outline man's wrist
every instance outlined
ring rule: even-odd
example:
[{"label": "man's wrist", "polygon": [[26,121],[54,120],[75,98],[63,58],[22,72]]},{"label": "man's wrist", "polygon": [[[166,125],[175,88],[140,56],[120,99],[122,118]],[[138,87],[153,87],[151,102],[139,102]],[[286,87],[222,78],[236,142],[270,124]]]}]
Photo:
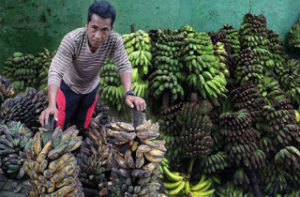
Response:
[{"label": "man's wrist", "polygon": [[131,90],[130,90],[128,91],[124,94],[125,99],[128,95],[132,96],[136,96],[134,92]]}]

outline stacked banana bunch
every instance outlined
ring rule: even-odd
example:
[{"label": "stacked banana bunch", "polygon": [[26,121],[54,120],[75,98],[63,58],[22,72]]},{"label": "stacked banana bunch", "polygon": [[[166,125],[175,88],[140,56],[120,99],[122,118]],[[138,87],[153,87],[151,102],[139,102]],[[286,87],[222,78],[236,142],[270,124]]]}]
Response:
[{"label": "stacked banana bunch", "polygon": [[180,49],[182,45],[183,35],[177,31],[172,31],[168,29],[168,30],[159,31],[157,41],[154,45],[153,58],[153,65],[155,65],[154,71],[150,74],[149,78],[150,82],[151,93],[155,99],[161,98],[163,94],[167,94],[170,98],[170,102],[175,102],[182,99],[184,95],[184,91],[181,85],[181,81],[184,77],[181,71],[183,66],[180,61]]},{"label": "stacked banana bunch", "polygon": [[236,170],[233,176],[233,181],[235,185],[245,186],[245,189],[250,183],[250,181],[247,175],[244,171],[244,169],[240,168]]},{"label": "stacked banana bunch", "polygon": [[47,104],[47,98],[42,91],[37,92],[35,89],[28,89],[25,95],[17,95],[16,97],[7,99],[1,106],[1,111],[0,113],[2,122],[5,122],[13,120],[14,121],[19,121],[27,126],[33,130],[37,129],[40,125],[38,118],[40,114],[45,108]]},{"label": "stacked banana bunch", "polygon": [[158,167],[166,152],[165,141],[156,139],[159,135],[159,124],[152,124],[150,120],[138,126],[136,129],[130,124],[122,122],[110,123],[106,128],[107,141],[113,146],[113,159],[111,165],[112,179],[113,183],[111,188],[108,188],[113,192],[115,196],[157,196],[162,196],[158,191],[161,185],[157,180],[161,173],[158,169]]},{"label": "stacked banana bunch", "polygon": [[124,89],[122,85],[120,77],[115,64],[112,64],[109,60],[106,64],[101,67],[100,74],[100,86],[99,91],[101,99],[105,101],[107,105],[112,106],[116,106],[118,111],[119,111],[124,108],[125,105],[124,100]]},{"label": "stacked banana bunch", "polygon": [[180,127],[180,134],[178,135],[179,145],[178,149],[181,149],[180,157],[185,158],[198,158],[202,156],[207,155],[211,152],[211,147],[213,142],[210,134],[212,126],[211,120],[208,115],[211,110],[212,110],[212,106],[210,102],[205,100],[198,104],[188,103],[184,104],[181,110],[177,116],[177,121]]},{"label": "stacked banana bunch", "polygon": [[298,19],[298,21],[292,28],[289,32],[288,39],[288,47],[296,52],[298,51],[299,53],[300,45],[300,19]]},{"label": "stacked banana bunch", "polygon": [[262,79],[261,79],[257,85],[257,86],[259,89],[260,93],[265,99],[267,103],[267,104],[271,105],[272,103],[272,99],[273,95],[275,95],[281,92],[282,91],[279,84],[277,80],[272,77],[269,77],[267,76]]},{"label": "stacked banana bunch", "polygon": [[215,193],[214,197],[253,197],[253,195],[252,193],[248,193],[244,192],[242,188],[238,187],[236,187],[233,183],[229,182],[221,187],[219,187],[216,191],[216,195]]},{"label": "stacked banana bunch", "polygon": [[235,29],[231,26],[227,24],[224,24],[222,30],[221,28],[220,32],[225,32],[226,34],[226,42],[229,43],[230,47],[230,50],[227,50],[226,44],[223,42],[225,45],[227,53],[231,56],[234,57],[238,55],[240,51],[239,31],[238,29]]},{"label": "stacked banana bunch", "polygon": [[221,42],[216,42],[214,45],[214,55],[219,59],[220,65],[219,63],[221,74],[222,72],[224,76],[225,75],[228,79],[230,75],[230,73],[228,69],[226,64],[227,62],[228,57],[226,56],[228,56],[223,43]]},{"label": "stacked banana bunch", "polygon": [[138,68],[140,75],[143,76],[147,74],[149,69],[148,69],[151,65],[152,56],[151,51],[151,47],[150,38],[148,34],[142,30],[138,30],[137,32],[128,34],[124,34],[122,37],[124,42],[124,44],[128,57],[129,60],[134,68]]},{"label": "stacked banana bunch", "polygon": [[252,127],[252,123],[253,121],[249,112],[245,109],[234,112],[226,112],[220,115],[220,123],[223,128],[225,128],[220,131],[225,138],[225,150],[228,155],[229,160],[231,160],[237,166],[245,166],[251,169],[255,169],[260,168],[264,165],[266,156],[264,152],[259,149],[257,145],[257,134]]},{"label": "stacked banana bunch", "polygon": [[214,48],[211,41],[210,37],[205,33],[194,33],[185,38],[184,45],[182,50],[184,54],[183,53],[184,62],[187,67],[188,76],[186,80],[192,92],[197,92],[203,99],[207,99],[216,100],[219,96],[223,96],[226,98],[225,92],[227,91],[226,86],[226,81],[225,77],[221,72],[220,63],[218,59],[214,54]]},{"label": "stacked banana bunch", "polygon": [[261,116],[261,111],[262,107],[266,105],[264,98],[260,93],[258,88],[250,81],[245,83],[231,92],[233,105],[234,109],[238,110],[243,109],[247,109],[251,115],[251,116],[254,121],[258,121],[262,119]]},{"label": "stacked banana bunch", "polygon": [[277,164],[277,166],[280,166],[287,171],[289,171],[294,174],[299,176],[300,174],[300,152],[296,147],[292,146],[287,146],[278,152],[277,152],[274,158],[275,164]]},{"label": "stacked banana bunch", "polygon": [[142,80],[142,79],[139,74],[138,69],[139,68],[133,68],[132,71],[132,89],[135,93],[138,96],[143,98],[147,98],[149,93],[149,84],[147,80]]},{"label": "stacked banana bunch", "polygon": [[[26,173],[30,178],[28,182],[29,187],[28,196],[83,196],[81,189],[81,184],[78,177],[79,169],[76,158],[71,152],[77,149],[82,144],[82,137],[77,136],[79,130],[76,130],[75,125],[66,129],[64,132],[58,127],[52,132],[41,128],[39,132],[37,132],[31,142],[31,147],[27,149],[26,156],[27,159],[24,163],[24,169]],[[46,134],[47,132],[49,137],[47,139]]]},{"label": "stacked banana bunch", "polygon": [[13,88],[10,83],[10,79],[9,81],[6,77],[0,75],[0,105],[8,98],[14,95],[14,93],[15,93]]},{"label": "stacked banana bunch", "polygon": [[286,69],[283,75],[281,76],[280,77],[280,83],[283,87],[285,91],[286,96],[289,98],[294,106],[300,106],[300,62],[299,60],[291,59],[287,62],[286,67]]},{"label": "stacked banana bunch", "polygon": [[21,179],[25,173],[23,163],[24,165],[24,160],[26,156],[25,154],[26,150],[30,145],[29,140],[33,134],[29,129],[19,122],[12,121],[5,124],[0,124],[0,159],[2,163],[2,169],[10,178],[14,178]]},{"label": "stacked banana bunch", "polygon": [[162,108],[160,114],[160,122],[161,130],[162,130],[164,134],[175,136],[177,136],[179,133],[179,129],[176,118],[180,111],[183,105],[182,101],[166,108]]},{"label": "stacked banana bunch", "polygon": [[38,76],[39,86],[39,90],[43,90],[46,92],[47,92],[48,86],[48,73],[53,56],[54,58],[55,52],[50,52],[48,49],[44,48],[43,51],[37,54],[36,59],[39,63],[40,69]]},{"label": "stacked banana bunch", "polygon": [[201,161],[200,164],[203,169],[203,172],[206,174],[212,174],[212,175],[223,170],[229,166],[228,159],[226,153],[219,151],[220,152],[210,154],[206,156],[201,157]]},{"label": "stacked banana bunch", "polygon": [[6,62],[5,62],[3,70],[3,75],[7,77],[11,80],[14,81],[10,84],[15,88],[16,92],[24,91],[26,87],[37,87],[39,81],[37,79],[39,72],[40,67],[38,62],[33,55],[25,55],[19,52],[15,52],[11,58],[10,56]]},{"label": "stacked banana bunch", "polygon": [[263,79],[263,65],[259,64],[259,61],[257,57],[250,48],[246,48],[246,49],[241,50],[238,57],[237,56],[235,60],[236,62],[236,66],[235,75],[238,80],[238,82],[242,84],[250,80],[254,81],[256,84],[262,77]]},{"label": "stacked banana bunch", "polygon": [[76,156],[80,169],[79,177],[82,184],[89,187],[99,188],[99,195],[104,196],[108,194],[108,181],[105,173],[109,172],[109,162],[112,157],[112,151],[110,151],[110,147],[106,140],[106,135],[104,127],[103,129],[103,124],[99,124],[99,119],[101,119],[101,115],[99,115],[93,120],[92,120],[85,135],[86,137],[80,147],[80,152]]},{"label": "stacked banana bunch", "polygon": [[160,169],[163,173],[163,181],[164,187],[166,190],[166,194],[169,196],[177,196],[181,197],[185,196],[198,197],[208,197],[214,194],[215,190],[211,188],[213,182],[212,179],[207,179],[205,175],[202,175],[199,181],[194,185],[190,182],[191,177],[191,173],[189,174],[184,174],[177,172],[171,171],[169,168],[169,163],[167,159],[164,159],[162,163],[159,167]]}]

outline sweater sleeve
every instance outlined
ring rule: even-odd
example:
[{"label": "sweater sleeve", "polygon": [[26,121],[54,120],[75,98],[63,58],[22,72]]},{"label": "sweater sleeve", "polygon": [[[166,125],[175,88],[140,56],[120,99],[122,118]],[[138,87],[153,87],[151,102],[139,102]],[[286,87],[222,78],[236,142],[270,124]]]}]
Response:
[{"label": "sweater sleeve", "polygon": [[130,62],[128,59],[127,53],[126,53],[122,38],[119,34],[116,40],[116,43],[112,51],[112,52],[111,56],[114,63],[115,64],[116,64],[118,71],[119,69],[120,74],[124,72],[132,72],[132,67]]},{"label": "sweater sleeve", "polygon": [[62,80],[64,73],[65,70],[72,65],[72,57],[74,53],[74,41],[71,39],[69,34],[67,34],[63,39],[56,53],[56,54],[52,60],[48,74],[48,86],[51,85],[55,85],[59,86],[61,80]]}]

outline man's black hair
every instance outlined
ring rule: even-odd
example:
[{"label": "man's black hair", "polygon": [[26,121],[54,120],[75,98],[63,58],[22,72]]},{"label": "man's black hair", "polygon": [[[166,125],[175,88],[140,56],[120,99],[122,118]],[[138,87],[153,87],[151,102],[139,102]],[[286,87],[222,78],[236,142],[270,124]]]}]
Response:
[{"label": "man's black hair", "polygon": [[91,18],[93,14],[95,14],[103,18],[108,19],[106,18],[111,18],[111,24],[112,26],[114,22],[116,17],[116,11],[115,9],[109,2],[105,1],[96,1],[89,7],[88,12],[88,18],[87,22],[91,21]]}]

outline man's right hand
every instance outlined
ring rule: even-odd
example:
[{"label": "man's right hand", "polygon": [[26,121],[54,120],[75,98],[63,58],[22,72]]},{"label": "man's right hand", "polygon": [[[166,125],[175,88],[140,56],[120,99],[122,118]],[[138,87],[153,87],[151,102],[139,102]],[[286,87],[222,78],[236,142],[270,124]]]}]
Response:
[{"label": "man's right hand", "polygon": [[40,114],[39,119],[41,126],[43,127],[48,124],[49,116],[52,115],[53,115],[55,120],[57,121],[58,117],[57,119],[58,115],[58,111],[56,107],[57,106],[49,106]]}]

